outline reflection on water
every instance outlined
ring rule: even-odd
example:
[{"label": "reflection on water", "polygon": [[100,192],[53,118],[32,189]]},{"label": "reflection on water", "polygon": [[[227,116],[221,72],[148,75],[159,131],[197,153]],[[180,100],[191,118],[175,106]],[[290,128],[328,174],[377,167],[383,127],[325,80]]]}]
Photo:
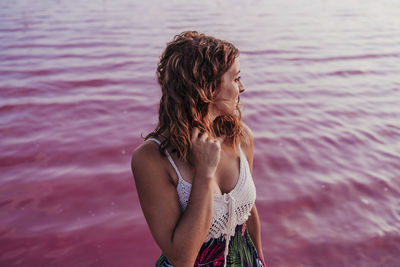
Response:
[{"label": "reflection on water", "polygon": [[164,1],[37,1],[0,2],[0,169],[0,266],[152,266],[160,252],[150,234],[139,205],[129,165],[132,151],[143,140],[139,137],[155,127],[160,91],[155,80],[156,62],[166,42],[183,30],[194,29],[232,41],[241,51],[241,71],[247,90],[241,99],[244,104],[243,118],[255,134],[254,180],[257,186],[257,206],[260,214],[264,254],[270,266],[398,266],[400,259],[400,105],[399,75],[400,65],[400,22],[397,18],[400,7],[396,1],[288,1],[206,1],[200,2]]}]

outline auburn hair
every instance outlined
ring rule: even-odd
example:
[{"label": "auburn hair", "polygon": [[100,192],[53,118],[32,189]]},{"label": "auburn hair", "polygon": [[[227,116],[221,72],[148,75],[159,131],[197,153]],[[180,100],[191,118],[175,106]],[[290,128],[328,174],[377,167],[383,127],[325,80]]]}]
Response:
[{"label": "auburn hair", "polygon": [[193,31],[186,31],[174,37],[172,41],[168,43],[160,58],[156,71],[158,82],[162,91],[162,95],[159,106],[159,120],[156,129],[147,135],[145,139],[162,136],[164,139],[159,147],[161,154],[165,156],[165,148],[171,146],[182,160],[187,161],[191,150],[191,134],[194,127],[198,127],[201,132],[206,132],[212,137],[225,136],[225,140],[229,141],[236,152],[236,147],[244,135],[241,119],[241,112],[237,104],[235,115],[227,115],[219,116],[210,122],[209,107],[220,87],[223,74],[233,65],[235,58],[239,56],[239,51],[232,43]]}]

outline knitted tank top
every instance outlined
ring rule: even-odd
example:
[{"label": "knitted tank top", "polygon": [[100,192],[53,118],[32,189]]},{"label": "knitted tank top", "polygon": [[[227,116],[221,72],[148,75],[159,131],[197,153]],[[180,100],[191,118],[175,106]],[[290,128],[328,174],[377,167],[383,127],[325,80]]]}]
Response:
[{"label": "knitted tank top", "polygon": [[[213,238],[225,237],[226,243],[224,255],[225,257],[225,266],[226,264],[226,257],[228,253],[229,243],[230,237],[235,235],[235,227],[246,222],[250,214],[251,209],[256,200],[256,191],[247,160],[239,144],[240,160],[240,168],[239,177],[236,185],[229,193],[219,194],[214,194],[214,212],[211,226],[205,241],[206,242]],[[179,198],[180,205],[182,212],[186,209],[189,199],[192,185],[183,179],[174,161],[168,151],[165,151],[168,159],[176,172],[178,177],[177,191]],[[147,140],[151,140],[160,145],[160,141],[154,138],[150,138]]]}]

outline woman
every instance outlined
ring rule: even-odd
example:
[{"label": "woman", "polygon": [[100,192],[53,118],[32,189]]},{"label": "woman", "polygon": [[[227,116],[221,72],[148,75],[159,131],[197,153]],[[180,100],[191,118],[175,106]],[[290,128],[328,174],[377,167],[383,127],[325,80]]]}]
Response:
[{"label": "woman", "polygon": [[251,174],[253,158],[253,137],[248,127],[241,122],[241,114],[238,106],[240,93],[245,91],[239,75],[238,50],[231,43],[189,30],[176,36],[167,46],[160,59],[157,70],[157,78],[162,90],[162,95],[159,108],[159,121],[155,130],[145,137],[145,142],[135,150],[132,159],[132,169],[141,206],[154,239],[163,252],[155,266],[265,266],[262,252],[259,217],[255,205],[255,189]]}]

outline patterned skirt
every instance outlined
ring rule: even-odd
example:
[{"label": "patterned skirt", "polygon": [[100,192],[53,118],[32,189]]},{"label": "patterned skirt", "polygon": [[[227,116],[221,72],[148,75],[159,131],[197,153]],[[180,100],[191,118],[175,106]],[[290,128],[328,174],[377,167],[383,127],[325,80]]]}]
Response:
[{"label": "patterned skirt", "polygon": [[[239,224],[235,229],[235,235],[231,237],[229,244],[229,250],[227,258],[227,266],[232,267],[266,267],[259,256],[246,228]],[[211,239],[203,244],[195,261],[194,267],[204,266],[205,267],[224,266],[224,260],[225,240],[223,236],[219,237],[220,238]],[[173,267],[163,253],[157,261],[155,265],[157,267]]]}]

